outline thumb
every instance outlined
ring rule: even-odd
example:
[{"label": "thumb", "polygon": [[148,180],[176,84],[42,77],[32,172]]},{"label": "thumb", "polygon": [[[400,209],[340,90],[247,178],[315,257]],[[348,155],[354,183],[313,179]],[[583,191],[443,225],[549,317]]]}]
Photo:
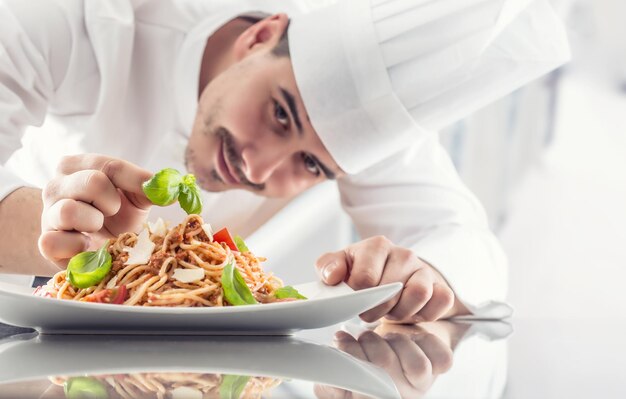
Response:
[{"label": "thumb", "polygon": [[127,232],[139,232],[147,219],[151,207],[145,208],[141,208],[134,205],[125,194],[125,193],[118,189],[120,195],[121,205],[120,209],[117,214],[105,219],[105,226],[109,232],[115,236]]},{"label": "thumb", "polygon": [[348,266],[346,256],[344,251],[341,251],[322,255],[316,262],[315,267],[323,282],[328,285],[336,285],[345,280],[348,274]]}]

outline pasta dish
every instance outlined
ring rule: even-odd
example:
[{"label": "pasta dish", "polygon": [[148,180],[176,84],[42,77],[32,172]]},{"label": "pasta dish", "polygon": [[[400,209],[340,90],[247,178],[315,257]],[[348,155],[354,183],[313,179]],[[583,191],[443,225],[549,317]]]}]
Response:
[{"label": "pasta dish", "polygon": [[[67,270],[60,271],[50,279],[46,285],[37,288],[35,295],[70,300],[142,306],[195,307],[210,307],[285,301],[305,298],[298,294],[294,296],[287,293],[296,291],[290,287],[283,287],[282,280],[262,270],[261,263],[267,259],[258,257],[248,250],[235,247],[230,237],[221,242],[199,215],[191,214],[180,224],[168,230],[160,219],[155,224],[151,224],[139,234],[125,232],[104,246],[102,250],[110,255],[110,269],[97,284],[84,288],[74,286]],[[247,303],[237,303],[239,295],[246,301],[246,292],[251,295]],[[225,280],[228,267],[233,268],[234,276]]]}]

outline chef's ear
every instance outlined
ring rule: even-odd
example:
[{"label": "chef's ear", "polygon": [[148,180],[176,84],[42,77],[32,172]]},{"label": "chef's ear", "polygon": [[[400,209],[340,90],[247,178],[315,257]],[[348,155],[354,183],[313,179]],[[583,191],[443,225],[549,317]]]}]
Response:
[{"label": "chef's ear", "polygon": [[259,21],[244,31],[237,39],[234,44],[234,54],[237,60],[241,60],[250,54],[263,49],[272,49],[278,44],[289,24],[289,17],[283,13],[279,13],[271,16]]}]

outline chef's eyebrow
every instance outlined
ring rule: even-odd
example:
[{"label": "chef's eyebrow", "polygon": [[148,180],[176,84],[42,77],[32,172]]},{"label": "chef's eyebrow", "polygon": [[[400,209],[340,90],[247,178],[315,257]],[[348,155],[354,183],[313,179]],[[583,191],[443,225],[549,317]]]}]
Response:
[{"label": "chef's eyebrow", "polygon": [[303,129],[302,125],[296,104],[295,97],[287,90],[281,87],[280,86],[280,91],[284,99],[287,104],[292,115],[296,125],[298,129],[299,134],[302,135],[303,133]]}]

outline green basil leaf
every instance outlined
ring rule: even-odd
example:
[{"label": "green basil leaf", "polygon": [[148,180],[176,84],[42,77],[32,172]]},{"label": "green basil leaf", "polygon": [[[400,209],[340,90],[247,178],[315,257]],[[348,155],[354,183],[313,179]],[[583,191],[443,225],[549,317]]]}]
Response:
[{"label": "green basil leaf", "polygon": [[286,286],[277,290],[274,295],[277,299],[293,298],[300,299],[307,299],[306,297],[299,293],[296,289],[291,286]]},{"label": "green basil leaf", "polygon": [[220,399],[239,399],[249,380],[250,380],[250,376],[228,375],[224,375],[220,387]]},{"label": "green basil leaf", "polygon": [[108,251],[109,240],[97,251],[91,251],[79,253],[70,259],[67,268],[67,275],[68,279],[73,286],[77,288],[88,288],[101,282],[107,275],[111,268],[112,262],[112,258]]},{"label": "green basil leaf", "polygon": [[195,187],[196,185],[196,179],[194,175],[192,174],[188,174],[183,177],[182,185],[183,184],[189,187]]},{"label": "green basil leaf", "polygon": [[258,303],[252,294],[248,286],[236,267],[231,263],[230,263],[224,267],[221,280],[222,286],[226,300],[232,305],[237,306],[254,304]]},{"label": "green basil leaf", "polygon": [[144,192],[150,201],[155,204],[161,206],[166,206],[172,204],[178,199],[181,183],[183,183],[183,177],[177,170],[170,168],[161,170],[157,173],[149,180],[143,183],[142,187]]},{"label": "green basil leaf", "polygon": [[109,397],[106,387],[99,381],[95,379],[86,377],[69,378],[64,384],[64,391],[66,399],[108,399]]},{"label": "green basil leaf", "polygon": [[188,214],[200,214],[202,211],[202,203],[200,193],[198,188],[195,182],[195,178],[193,175],[188,175],[184,177],[186,179],[190,176],[193,178],[192,184],[189,185],[185,183],[180,183],[180,193],[178,199],[181,206],[186,212]]},{"label": "green basil leaf", "polygon": [[157,173],[149,180],[143,183],[143,191],[151,202],[160,206],[166,206],[170,205],[178,200],[182,208],[189,214],[200,214],[202,210],[202,202],[199,188],[196,183],[196,177],[192,174],[188,174],[183,177],[178,170],[170,168],[161,170]]},{"label": "green basil leaf", "polygon": [[241,236],[238,235],[234,237],[233,240],[239,251],[240,252],[242,253],[249,252],[249,250]]}]

